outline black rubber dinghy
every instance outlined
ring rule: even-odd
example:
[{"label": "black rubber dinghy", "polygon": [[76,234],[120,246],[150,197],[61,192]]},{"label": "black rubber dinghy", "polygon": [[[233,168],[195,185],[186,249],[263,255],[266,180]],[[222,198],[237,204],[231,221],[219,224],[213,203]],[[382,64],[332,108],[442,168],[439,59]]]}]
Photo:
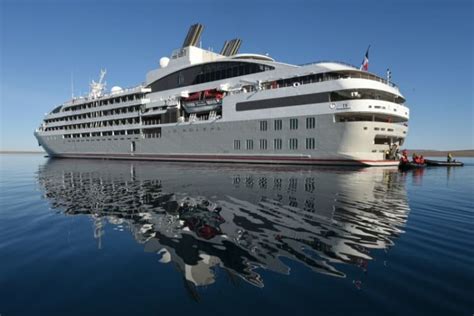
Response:
[{"label": "black rubber dinghy", "polygon": [[426,164],[420,164],[412,162],[407,162],[409,163],[400,163],[399,165],[399,169],[401,170],[405,170],[418,169],[426,167]]},{"label": "black rubber dinghy", "polygon": [[426,159],[425,158],[425,163],[429,166],[463,166],[464,164],[464,163],[456,161],[449,162],[445,161],[430,160]]}]

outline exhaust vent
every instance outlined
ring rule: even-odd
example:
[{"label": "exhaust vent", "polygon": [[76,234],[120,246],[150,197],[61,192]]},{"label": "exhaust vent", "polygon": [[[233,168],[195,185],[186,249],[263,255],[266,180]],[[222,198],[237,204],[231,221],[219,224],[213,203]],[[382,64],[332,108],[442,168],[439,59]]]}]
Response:
[{"label": "exhaust vent", "polygon": [[191,26],[183,43],[182,47],[195,46],[199,42],[200,38],[201,35],[204,28],[203,25],[198,23]]},{"label": "exhaust vent", "polygon": [[236,38],[229,41],[225,41],[224,45],[220,53],[222,55],[227,56],[231,56],[237,54],[241,45],[242,41],[240,39]]}]

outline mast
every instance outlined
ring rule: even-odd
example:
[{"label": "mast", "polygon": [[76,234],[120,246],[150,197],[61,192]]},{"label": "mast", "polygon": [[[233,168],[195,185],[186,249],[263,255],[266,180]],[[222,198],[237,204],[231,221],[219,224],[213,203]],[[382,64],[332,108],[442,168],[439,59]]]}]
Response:
[{"label": "mast", "polygon": [[106,82],[104,82],[104,78],[106,74],[106,70],[105,69],[101,69],[100,71],[100,75],[98,83],[93,80],[90,84],[90,90],[89,97],[92,98],[97,98],[101,96],[104,91],[106,86]]}]

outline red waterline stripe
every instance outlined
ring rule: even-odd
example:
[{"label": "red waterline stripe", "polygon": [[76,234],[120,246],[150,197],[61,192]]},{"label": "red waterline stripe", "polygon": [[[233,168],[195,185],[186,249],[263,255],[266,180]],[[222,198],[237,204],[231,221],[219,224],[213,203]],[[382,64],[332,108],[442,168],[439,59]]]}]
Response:
[{"label": "red waterline stripe", "polygon": [[198,159],[215,160],[248,160],[271,161],[290,161],[313,162],[335,162],[348,163],[352,162],[363,163],[396,163],[399,161],[389,160],[362,160],[340,159],[319,159],[304,157],[266,156],[234,156],[212,155],[183,155],[161,154],[123,154],[117,153],[113,154],[99,153],[72,153],[68,154],[57,154],[57,156],[64,157],[76,157],[80,156],[87,157],[114,158],[112,157],[127,158],[137,158],[160,159],[171,159],[194,160]]}]

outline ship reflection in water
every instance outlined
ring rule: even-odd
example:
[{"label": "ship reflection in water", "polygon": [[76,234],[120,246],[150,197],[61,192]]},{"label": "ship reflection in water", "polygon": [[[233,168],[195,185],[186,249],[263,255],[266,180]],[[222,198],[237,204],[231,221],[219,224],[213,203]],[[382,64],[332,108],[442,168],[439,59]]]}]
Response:
[{"label": "ship reflection in water", "polygon": [[291,269],[280,259],[285,258],[304,265],[313,271],[338,277],[345,277],[344,268],[351,264],[366,270],[375,250],[391,248],[405,225],[409,210],[403,176],[397,169],[375,168],[366,169],[290,167],[201,164],[181,164],[167,163],[60,159],[49,161],[39,169],[39,183],[52,207],[68,215],[86,214],[94,219],[95,233],[99,246],[106,224],[128,228],[138,243],[143,244],[144,251],[159,254],[161,263],[174,263],[183,275],[186,288],[197,295],[195,287],[215,283],[215,268],[221,268],[234,278],[239,277],[256,286],[263,287],[265,281],[259,273],[260,268],[289,275]]}]

